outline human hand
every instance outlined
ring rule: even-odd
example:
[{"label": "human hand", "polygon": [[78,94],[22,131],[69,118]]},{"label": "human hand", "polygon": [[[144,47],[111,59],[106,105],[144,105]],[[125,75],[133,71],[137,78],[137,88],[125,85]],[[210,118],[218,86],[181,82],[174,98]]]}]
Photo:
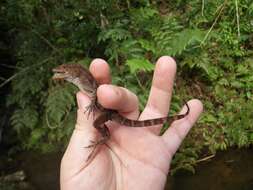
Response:
[{"label": "human hand", "polygon": [[[111,136],[109,141],[105,145],[101,145],[94,158],[89,163],[86,160],[93,148],[84,148],[91,144],[89,141],[99,139],[98,132],[93,126],[94,117],[88,117],[84,112],[86,107],[90,102],[89,98],[80,91],[77,95],[78,108],[76,125],[71,138],[67,149],[62,159],[61,166],[61,190],[95,189],[104,190],[125,190],[145,189],[160,190],[164,188],[169,170],[171,160],[182,141],[198,118],[202,111],[202,105],[200,101],[195,99],[188,102],[190,109],[190,113],[184,118],[174,122],[171,125],[162,136],[158,136],[163,125],[152,126],[143,128],[133,128],[124,126],[111,122],[107,123]],[[174,79],[176,71],[176,64],[174,60],[167,56],[163,56],[157,61],[154,73],[152,85],[148,101],[144,110],[139,116],[138,101],[137,96],[124,88],[108,85],[110,78],[109,66],[106,62],[100,59],[94,59],[90,66],[90,70],[92,74],[100,84],[104,84],[99,87],[97,93],[99,103],[103,106],[107,108],[118,110],[120,114],[128,118],[142,120],[163,117],[167,116],[169,109]],[[186,107],[185,106],[180,113],[186,113]]]}]

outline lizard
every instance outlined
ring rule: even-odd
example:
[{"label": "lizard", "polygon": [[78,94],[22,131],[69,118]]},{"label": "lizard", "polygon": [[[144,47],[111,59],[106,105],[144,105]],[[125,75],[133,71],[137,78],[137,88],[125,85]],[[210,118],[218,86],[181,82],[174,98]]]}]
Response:
[{"label": "lizard", "polygon": [[[96,92],[99,85],[88,69],[79,64],[72,63],[70,64],[64,64],[60,65],[53,69],[53,80],[64,80],[69,82],[73,84],[78,87],[80,91],[84,93],[90,97],[91,103],[87,106],[86,110],[88,113],[88,118],[91,113],[95,114],[95,111],[99,111],[102,113],[94,120],[93,125],[98,131],[101,135],[101,139],[97,141],[90,141],[93,143],[85,148],[95,147],[93,148],[95,149],[97,145],[104,144],[110,137],[110,133],[108,128],[105,123],[108,121],[112,121],[124,126],[131,127],[145,127],[167,123],[172,123],[173,121],[181,119],[185,117],[189,114],[190,110],[189,106],[186,101],[187,111],[183,114],[176,115],[159,118],[144,120],[132,120],[125,117],[121,115],[115,110],[104,108],[97,100],[97,96]],[[88,159],[92,156],[90,155]]]}]

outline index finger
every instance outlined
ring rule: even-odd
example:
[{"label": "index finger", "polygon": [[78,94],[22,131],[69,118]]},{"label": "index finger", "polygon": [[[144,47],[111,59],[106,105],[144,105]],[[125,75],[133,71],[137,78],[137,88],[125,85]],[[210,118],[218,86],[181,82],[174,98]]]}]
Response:
[{"label": "index finger", "polygon": [[92,75],[96,80],[99,84],[107,84],[111,83],[111,79],[110,68],[106,61],[102,59],[98,58],[95,58],[91,63],[89,69]]},{"label": "index finger", "polygon": [[95,79],[101,86],[97,89],[97,96],[99,103],[105,107],[105,108],[117,110],[121,112],[121,114],[130,119],[137,119],[137,118],[139,114],[138,104],[138,100],[137,96],[130,91],[124,88],[111,85],[101,85],[102,84],[109,84],[111,81],[110,69],[108,63],[102,59],[97,58],[92,61],[89,69],[91,73]]}]

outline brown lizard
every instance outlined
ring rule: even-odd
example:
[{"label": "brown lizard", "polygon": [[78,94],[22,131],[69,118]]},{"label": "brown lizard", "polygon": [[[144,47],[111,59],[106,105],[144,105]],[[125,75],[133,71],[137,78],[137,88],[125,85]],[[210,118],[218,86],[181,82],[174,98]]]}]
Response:
[{"label": "brown lizard", "polygon": [[[95,147],[100,144],[104,144],[110,137],[110,133],[109,130],[105,124],[108,120],[113,121],[124,126],[133,127],[145,127],[167,123],[171,123],[176,120],[182,119],[189,114],[190,108],[186,102],[187,109],[186,113],[178,115],[164,117],[160,118],[144,120],[131,120],[124,117],[117,112],[117,111],[105,108],[100,104],[98,103],[97,98],[96,92],[99,85],[95,79],[89,71],[80,64],[63,64],[53,69],[54,74],[53,78],[54,80],[61,79],[65,80],[72,83],[76,86],[83,92],[89,96],[91,100],[91,102],[86,111],[88,111],[88,116],[93,113],[97,110],[101,112],[101,114],[95,120],[93,124],[96,129],[98,130],[102,137],[101,139],[97,141],[92,143],[88,148]],[[89,159],[90,155],[88,158]]]}]

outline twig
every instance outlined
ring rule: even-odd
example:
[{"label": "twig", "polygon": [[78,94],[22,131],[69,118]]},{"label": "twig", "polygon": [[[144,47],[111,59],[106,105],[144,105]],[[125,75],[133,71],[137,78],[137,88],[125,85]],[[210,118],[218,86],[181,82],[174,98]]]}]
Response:
[{"label": "twig", "polygon": [[130,9],[131,5],[129,0],[126,1],[127,5],[127,8]]},{"label": "twig", "polygon": [[141,82],[138,77],[136,73],[134,73],[136,80],[140,88],[141,88],[144,93],[145,91],[145,89],[141,83]]},{"label": "twig", "polygon": [[201,162],[206,161],[214,157],[215,157],[215,155],[212,155],[205,157],[196,161],[196,163],[200,163]]},{"label": "twig", "polygon": [[239,37],[240,39],[240,24],[239,11],[238,4],[238,0],[235,0],[236,12],[237,26],[238,39]]},{"label": "twig", "polygon": [[226,0],[224,2],[224,3],[219,6],[218,7],[214,13],[215,16],[217,13],[226,2]]},{"label": "twig", "polygon": [[63,53],[59,50],[48,40],[42,35],[38,32],[37,31],[32,29],[31,31],[35,34],[42,40],[50,47],[55,51],[61,55],[63,55]]},{"label": "twig", "polygon": [[5,81],[6,79],[5,78],[0,76],[0,80],[1,80]]},{"label": "twig", "polygon": [[11,76],[11,77],[7,79],[2,83],[0,84],[0,88],[4,86],[5,85],[18,76],[18,74],[19,74],[21,73],[17,73]]},{"label": "twig", "polygon": [[45,63],[51,59],[51,57],[48,58],[43,60],[44,61],[38,62],[38,63],[31,66],[26,67],[18,72],[19,73],[16,73],[9,78],[4,81],[4,82],[0,84],[0,88],[2,87],[14,79],[19,75],[32,68],[41,64]]},{"label": "twig", "polygon": [[21,69],[19,67],[5,64],[0,64],[0,66],[7,67],[5,68],[17,69]]},{"label": "twig", "polygon": [[63,126],[63,122],[64,124],[70,112],[71,111],[67,110],[64,118],[58,125],[52,126],[49,121],[48,115],[48,111],[47,110],[45,114],[46,120],[46,121],[48,128],[53,129],[60,128],[58,127]]},{"label": "twig", "polygon": [[203,45],[206,40],[213,29],[213,28],[217,22],[219,18],[220,17],[223,10],[225,8],[226,0],[225,0],[223,4],[222,4],[219,12],[212,25],[209,30],[200,44],[200,46]]},{"label": "twig", "polygon": [[53,129],[59,128],[60,125],[52,126],[49,121],[48,116],[48,114],[46,110],[45,117],[48,128]]},{"label": "twig", "polygon": [[33,27],[27,26],[22,26],[21,28],[28,30],[35,34],[42,40],[50,47],[55,51],[61,55],[62,55],[64,54],[51,43],[51,42],[38,32],[35,30],[31,28]]},{"label": "twig", "polygon": [[204,12],[205,4],[205,0],[202,0],[202,4],[201,11],[202,16],[204,16]]}]

